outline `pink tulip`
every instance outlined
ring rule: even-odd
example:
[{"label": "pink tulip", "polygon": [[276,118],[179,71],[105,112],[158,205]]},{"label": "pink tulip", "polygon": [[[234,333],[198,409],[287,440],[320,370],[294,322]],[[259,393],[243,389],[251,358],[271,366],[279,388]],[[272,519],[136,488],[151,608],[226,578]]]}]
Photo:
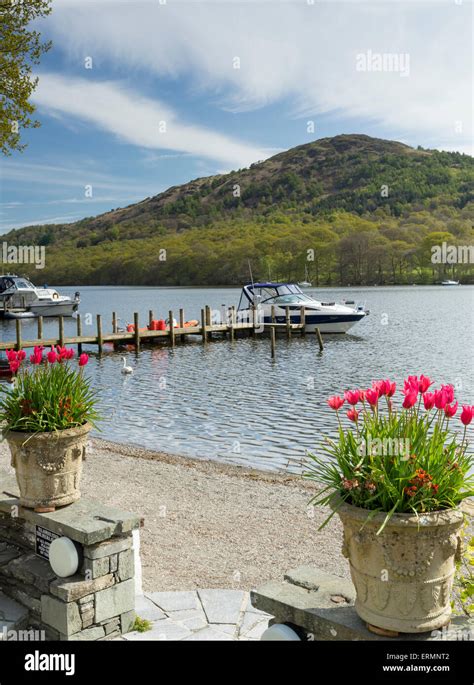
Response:
[{"label": "pink tulip", "polygon": [[43,359],[42,354],[41,352],[36,352],[32,354],[31,354],[29,358],[30,358],[30,362],[35,365],[40,365]]},{"label": "pink tulip", "polygon": [[445,389],[440,389],[442,390],[436,390],[434,393],[434,400],[436,408],[440,410],[444,409],[448,401],[447,395]]},{"label": "pink tulip", "polygon": [[405,394],[416,390],[418,393],[419,387],[419,381],[417,376],[408,376],[408,378],[404,380],[404,387],[403,391]]},{"label": "pink tulip", "polygon": [[357,422],[359,414],[359,413],[354,407],[346,412],[348,419],[354,422]]},{"label": "pink tulip", "polygon": [[430,378],[427,377],[422,374],[419,378],[418,384],[418,388],[420,393],[424,394],[433,383]]},{"label": "pink tulip", "polygon": [[465,405],[462,407],[462,411],[460,417],[461,422],[466,426],[470,424],[474,416],[474,406]]},{"label": "pink tulip", "polygon": [[447,404],[444,409],[445,415],[449,418],[451,418],[456,414],[458,406],[458,402],[457,401],[454,405],[450,404]]},{"label": "pink tulip", "polygon": [[67,350],[67,354],[66,358],[69,359],[75,358],[74,357],[75,353],[73,349],[71,348]]},{"label": "pink tulip", "polygon": [[418,396],[418,390],[413,389],[415,390],[408,391],[405,396],[404,400],[402,404],[403,408],[408,409],[414,406],[417,400]]},{"label": "pink tulip", "polygon": [[379,398],[379,393],[377,389],[367,389],[365,393],[365,397],[369,403],[372,407],[376,406]]},{"label": "pink tulip", "polygon": [[10,372],[11,370],[12,374],[16,374],[18,371],[20,367],[20,362],[16,359],[9,362]]},{"label": "pink tulip", "polygon": [[374,381],[372,384],[372,389],[377,390],[380,397],[384,395],[385,395],[385,381],[383,380],[377,380],[379,381]]},{"label": "pink tulip", "polygon": [[6,350],[6,356],[8,361],[11,362],[17,361],[17,358],[18,354],[15,350],[11,349],[12,350]]},{"label": "pink tulip", "polygon": [[432,409],[435,403],[435,394],[431,392],[425,392],[423,395],[423,400],[425,409],[428,410]]},{"label": "pink tulip", "polygon": [[441,390],[445,391],[447,399],[447,403],[451,404],[454,400],[454,387],[450,384],[446,385],[441,385]]},{"label": "pink tulip", "polygon": [[365,400],[365,391],[361,389],[358,390],[359,394],[359,398],[361,402],[364,402]]},{"label": "pink tulip", "polygon": [[349,404],[351,405],[355,405],[359,402],[360,396],[359,390],[356,390],[352,391],[347,391],[344,393],[344,397]]},{"label": "pink tulip", "polygon": [[386,395],[391,398],[394,394],[396,389],[396,382],[392,382],[388,379],[385,380],[386,388]]},{"label": "pink tulip", "polygon": [[80,367],[85,366],[88,362],[89,358],[87,354],[83,353],[84,354],[81,354],[79,358],[78,363]]},{"label": "pink tulip", "polygon": [[26,357],[26,352],[23,350],[19,350],[17,353],[17,358],[19,362],[23,361]]},{"label": "pink tulip", "polygon": [[54,349],[52,348],[50,352],[47,353],[47,358],[49,363],[52,364],[53,364],[58,361],[59,357]]}]

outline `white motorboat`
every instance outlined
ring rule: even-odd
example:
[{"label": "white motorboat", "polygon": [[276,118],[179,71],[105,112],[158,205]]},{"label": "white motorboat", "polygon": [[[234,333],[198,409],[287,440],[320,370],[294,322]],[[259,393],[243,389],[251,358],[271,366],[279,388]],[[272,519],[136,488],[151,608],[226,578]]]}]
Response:
[{"label": "white motorboat", "polygon": [[441,285],[446,286],[455,286],[460,285],[460,282],[458,281],[450,280],[446,280],[441,282]]},{"label": "white motorboat", "polygon": [[22,318],[60,316],[72,316],[79,306],[80,302],[80,294],[76,292],[74,298],[68,296],[60,295],[57,290],[45,287],[37,288],[26,278],[10,274],[0,276],[0,316],[7,318]]},{"label": "white motorboat", "polygon": [[370,313],[361,305],[349,307],[347,303],[325,302],[319,301],[302,292],[298,284],[284,283],[257,283],[244,285],[237,312],[237,323],[249,322],[253,320],[253,311],[255,307],[256,320],[261,323],[272,323],[272,307],[276,323],[286,323],[286,308],[288,307],[291,324],[301,324],[301,310],[304,306],[305,327],[308,332],[315,332],[316,327],[323,333],[345,333],[359,321]]}]

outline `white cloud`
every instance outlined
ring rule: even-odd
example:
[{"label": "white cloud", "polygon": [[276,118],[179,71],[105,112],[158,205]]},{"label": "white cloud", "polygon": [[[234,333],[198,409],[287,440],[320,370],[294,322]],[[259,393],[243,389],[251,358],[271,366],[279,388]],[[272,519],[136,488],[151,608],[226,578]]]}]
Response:
[{"label": "white cloud", "polygon": [[85,78],[73,78],[47,73],[41,75],[38,88],[32,100],[45,109],[86,120],[93,125],[118,136],[121,140],[144,148],[173,150],[190,153],[239,166],[247,166],[258,159],[268,156],[264,151],[203,127],[182,123],[170,107],[156,100],[144,97],[120,83],[108,81],[100,82]]},{"label": "white cloud", "polygon": [[[284,100],[291,115],[297,117],[330,114],[337,120],[363,121],[367,133],[379,126],[423,145],[427,139],[443,139],[451,147],[464,148],[471,139],[471,47],[470,25],[472,9],[470,3],[406,2],[307,3],[303,2],[172,2],[163,5],[155,0],[128,2],[106,0],[88,2],[71,0],[67,3],[55,3],[53,14],[47,18],[56,45],[64,49],[77,66],[88,56],[93,57],[96,73],[103,67],[129,73],[147,72],[171,79],[182,77],[192,90],[206,92],[220,107],[234,111],[249,110]],[[383,53],[410,53],[410,75],[404,78],[395,73],[363,73],[355,70],[356,54],[370,50]],[[129,130],[118,134],[134,140],[153,137],[153,131],[132,134]],[[184,141],[193,142],[200,130],[185,126],[182,130]],[[458,121],[463,121],[463,134],[454,133]],[[233,69],[234,57],[240,58],[240,69]],[[231,157],[237,153],[231,141],[228,153]],[[216,139],[215,148],[224,144]]]}]

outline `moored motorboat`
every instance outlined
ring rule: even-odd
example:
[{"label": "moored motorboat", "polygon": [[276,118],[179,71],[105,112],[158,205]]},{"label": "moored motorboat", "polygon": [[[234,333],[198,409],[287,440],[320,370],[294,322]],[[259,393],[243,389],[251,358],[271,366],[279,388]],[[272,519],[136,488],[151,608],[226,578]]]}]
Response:
[{"label": "moored motorboat", "polygon": [[441,285],[446,286],[455,286],[460,285],[460,283],[459,281],[449,280],[450,279],[443,281],[442,280]]},{"label": "moored motorboat", "polygon": [[26,278],[11,274],[0,275],[0,315],[4,318],[22,318],[60,316],[72,316],[79,306],[80,302],[80,295],[77,291],[74,298],[62,295],[55,289],[45,287],[37,288]]},{"label": "moored motorboat", "polygon": [[322,333],[345,333],[360,320],[370,313],[361,305],[352,307],[347,304],[332,302],[321,302],[303,292],[298,284],[286,283],[256,283],[244,285],[237,312],[237,323],[252,321],[253,311],[255,309],[257,321],[266,324],[272,323],[272,309],[275,323],[285,324],[286,320],[286,312],[288,307],[291,324],[300,324],[302,308],[304,307],[305,329],[309,332],[315,332],[317,327]]}]

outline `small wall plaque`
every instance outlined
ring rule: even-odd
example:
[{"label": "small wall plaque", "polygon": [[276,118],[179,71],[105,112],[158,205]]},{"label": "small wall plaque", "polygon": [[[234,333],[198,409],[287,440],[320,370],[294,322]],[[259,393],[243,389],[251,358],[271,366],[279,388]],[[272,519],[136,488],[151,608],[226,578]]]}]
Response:
[{"label": "small wall plaque", "polygon": [[41,557],[49,561],[49,548],[52,541],[62,536],[46,529],[42,527],[37,525],[36,528],[36,554]]}]

